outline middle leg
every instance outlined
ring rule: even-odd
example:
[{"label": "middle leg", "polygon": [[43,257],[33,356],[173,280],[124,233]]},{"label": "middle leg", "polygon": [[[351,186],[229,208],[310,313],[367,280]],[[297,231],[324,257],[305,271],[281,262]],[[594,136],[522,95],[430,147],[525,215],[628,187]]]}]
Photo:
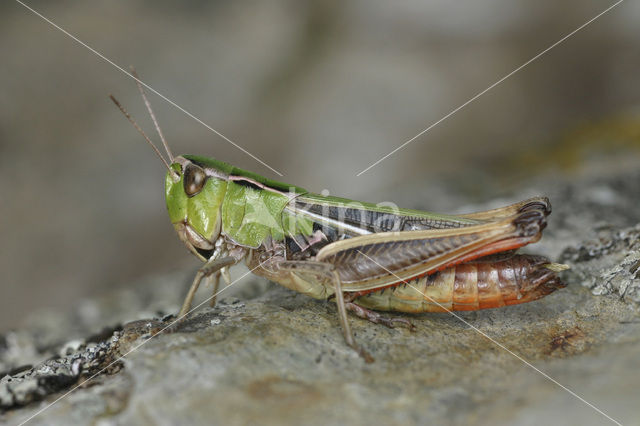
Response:
[{"label": "middle leg", "polygon": [[368,362],[374,362],[373,357],[356,343],[347,316],[347,309],[341,283],[340,277],[334,266],[328,263],[309,261],[282,261],[277,264],[277,268],[284,271],[308,273],[317,275],[319,278],[332,285],[334,289],[339,318],[346,343]]}]

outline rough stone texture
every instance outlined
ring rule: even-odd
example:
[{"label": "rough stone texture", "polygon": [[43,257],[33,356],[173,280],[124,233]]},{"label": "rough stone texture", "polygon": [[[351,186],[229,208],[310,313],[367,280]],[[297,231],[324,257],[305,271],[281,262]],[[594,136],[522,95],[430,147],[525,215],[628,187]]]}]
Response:
[{"label": "rough stone texture", "polygon": [[574,279],[592,290],[594,294],[614,294],[625,300],[640,303],[640,224],[634,227],[618,230],[609,228],[600,230],[598,239],[567,248],[562,254],[561,261],[571,262],[574,266],[571,272]]},{"label": "rough stone texture", "polygon": [[[203,308],[177,328],[158,333],[169,325],[172,318],[164,316],[176,311],[191,273],[152,277],[104,300],[90,300],[71,313],[37,314],[22,328],[0,338],[0,420],[14,425],[32,416],[96,372],[100,374],[32,419],[29,424],[299,424],[382,424],[606,424],[611,421],[560,386],[564,386],[623,424],[640,424],[637,387],[640,380],[639,258],[640,174],[633,169],[596,177],[584,176],[573,181],[555,182],[551,195],[555,209],[543,241],[529,250],[547,254],[572,266],[564,275],[569,286],[537,302],[507,308],[466,313],[412,315],[417,331],[390,329],[351,318],[356,337],[377,360],[368,365],[344,344],[334,306],[247,276],[215,309]],[[542,179],[523,192],[530,193],[549,186]],[[514,194],[492,205],[520,198]],[[488,207],[470,204],[464,209]]]}]

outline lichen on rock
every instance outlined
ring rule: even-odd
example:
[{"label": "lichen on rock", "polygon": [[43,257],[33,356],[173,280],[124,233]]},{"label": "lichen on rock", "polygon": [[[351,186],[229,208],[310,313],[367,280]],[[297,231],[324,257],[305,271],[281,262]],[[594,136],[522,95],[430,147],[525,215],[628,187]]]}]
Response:
[{"label": "lichen on rock", "polygon": [[615,295],[626,301],[640,303],[640,224],[630,228],[620,229],[606,229],[599,231],[597,239],[586,241],[578,245],[569,247],[564,250],[560,259],[564,262],[569,262],[572,266],[570,274],[578,282],[590,289],[595,295],[603,295],[610,294]]}]

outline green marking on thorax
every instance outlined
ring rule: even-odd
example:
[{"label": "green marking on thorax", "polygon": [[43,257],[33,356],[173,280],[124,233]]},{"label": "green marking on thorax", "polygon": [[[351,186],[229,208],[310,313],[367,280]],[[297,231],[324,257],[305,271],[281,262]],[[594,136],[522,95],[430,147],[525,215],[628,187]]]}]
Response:
[{"label": "green marking on thorax", "polygon": [[[309,219],[293,217],[290,212],[284,212],[284,208],[294,196],[308,192],[302,188],[268,179],[254,173],[242,170],[223,162],[205,157],[187,155],[183,157],[201,165],[218,170],[228,175],[246,177],[275,190],[258,189],[244,184],[213,177],[209,177],[203,189],[193,197],[187,197],[184,192],[182,178],[175,183],[168,171],[165,186],[167,206],[172,223],[186,221],[194,230],[210,241],[220,225],[222,233],[240,245],[257,248],[269,237],[281,242],[288,235],[304,234],[309,236],[313,231],[313,224]],[[181,166],[173,164],[171,169],[179,171]]]}]

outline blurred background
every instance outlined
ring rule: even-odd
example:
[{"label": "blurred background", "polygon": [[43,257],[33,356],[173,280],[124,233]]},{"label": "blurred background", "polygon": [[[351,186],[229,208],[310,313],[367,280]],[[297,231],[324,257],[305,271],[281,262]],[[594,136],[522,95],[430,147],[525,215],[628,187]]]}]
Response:
[{"label": "blurred background", "polygon": [[[402,206],[445,212],[461,207],[439,200],[437,194],[452,190],[471,200],[490,200],[523,183],[531,174],[576,173],[593,157],[612,156],[640,164],[640,85],[637,78],[640,61],[640,2],[625,2],[395,154],[358,177],[358,173],[614,3],[602,1],[415,0],[403,1],[327,1],[273,0],[268,2],[70,1],[28,1],[31,6],[121,66],[134,65],[144,81],[282,173],[281,178],[157,96],[149,96],[173,152],[207,155],[315,191],[371,201],[393,201]],[[112,92],[150,134],[156,135],[132,80],[12,0],[0,5],[0,332],[17,325],[26,313],[40,309],[72,309],[82,298],[99,295],[153,273],[198,267],[199,262],[180,244],[167,217],[163,196],[164,167],[107,97]]]}]

